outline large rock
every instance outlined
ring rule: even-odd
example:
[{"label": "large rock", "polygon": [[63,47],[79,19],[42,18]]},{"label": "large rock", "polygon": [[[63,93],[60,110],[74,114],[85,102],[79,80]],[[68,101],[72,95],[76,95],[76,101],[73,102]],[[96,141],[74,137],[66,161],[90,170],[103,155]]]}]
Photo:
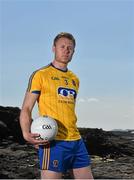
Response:
[{"label": "large rock", "polygon": [[7,139],[12,137],[15,142],[24,143],[25,143],[24,139],[23,138],[19,122],[20,109],[17,107],[4,107],[0,106],[0,139]]},{"label": "large rock", "polygon": [[[94,177],[94,178],[99,179],[134,179],[134,170],[133,166],[134,162],[134,134],[129,131],[124,132],[106,131],[99,129],[83,128],[79,128],[81,134],[87,147],[88,151],[91,155],[92,163],[91,165]],[[39,179],[40,177],[39,165],[37,156],[37,152],[32,145],[26,143],[23,138],[19,122],[20,109],[17,107],[4,107],[0,106],[0,178],[5,179]],[[68,173],[63,175],[64,179],[69,179],[70,177]]]},{"label": "large rock", "polygon": [[[103,131],[105,130],[94,128],[96,129],[88,128],[79,128],[79,130],[83,138],[89,153],[92,155],[107,156],[108,154],[111,158],[120,156],[123,154],[131,156],[134,156],[134,134],[131,133],[131,131],[121,132],[107,131]],[[20,144],[24,144],[25,140],[23,138],[19,122],[20,109],[17,107],[4,107],[0,106],[0,139],[11,139],[11,137],[14,142],[18,142]]]},{"label": "large rock", "polygon": [[134,156],[134,135],[132,132],[132,130],[118,132],[114,131],[105,131],[101,129],[94,129],[84,128],[80,128],[80,131],[83,138],[85,142],[86,146],[88,150],[91,155],[108,156],[112,158],[115,158],[123,155]]}]

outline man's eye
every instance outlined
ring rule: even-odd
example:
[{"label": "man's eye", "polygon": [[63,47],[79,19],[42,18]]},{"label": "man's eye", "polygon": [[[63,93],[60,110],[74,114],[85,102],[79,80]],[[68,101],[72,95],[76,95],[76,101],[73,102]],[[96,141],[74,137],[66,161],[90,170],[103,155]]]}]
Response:
[{"label": "man's eye", "polygon": [[71,47],[68,49],[72,51],[74,49]]}]

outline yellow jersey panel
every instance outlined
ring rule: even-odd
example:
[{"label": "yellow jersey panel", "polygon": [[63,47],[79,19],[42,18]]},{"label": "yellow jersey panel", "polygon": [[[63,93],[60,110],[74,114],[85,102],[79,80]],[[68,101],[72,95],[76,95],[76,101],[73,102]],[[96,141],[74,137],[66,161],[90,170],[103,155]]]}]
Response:
[{"label": "yellow jersey panel", "polygon": [[40,94],[38,101],[39,113],[42,116],[49,116],[53,118],[57,121],[58,125],[58,133],[56,137],[57,140],[75,140],[80,139],[80,134],[76,126],[77,116],[76,118],[75,109],[75,104],[79,86],[79,80],[75,74],[68,70],[67,71],[63,71],[56,68],[51,64],[38,70],[33,73],[30,78],[27,91],[32,93],[36,93]]}]

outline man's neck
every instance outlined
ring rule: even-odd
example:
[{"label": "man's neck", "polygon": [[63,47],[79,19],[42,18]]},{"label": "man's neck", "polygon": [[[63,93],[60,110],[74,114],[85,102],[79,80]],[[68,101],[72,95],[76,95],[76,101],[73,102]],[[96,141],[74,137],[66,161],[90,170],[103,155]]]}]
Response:
[{"label": "man's neck", "polygon": [[58,62],[57,62],[55,59],[52,63],[54,67],[58,68],[56,69],[67,70],[67,64],[62,63]]}]

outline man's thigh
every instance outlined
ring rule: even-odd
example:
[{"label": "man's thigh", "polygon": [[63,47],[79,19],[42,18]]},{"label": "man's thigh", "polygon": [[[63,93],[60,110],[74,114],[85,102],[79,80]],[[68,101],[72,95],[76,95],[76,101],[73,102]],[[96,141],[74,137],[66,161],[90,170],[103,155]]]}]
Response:
[{"label": "man's thigh", "polygon": [[76,168],[72,170],[74,178],[77,179],[93,179],[93,177],[90,166],[86,166],[88,167]]},{"label": "man's thigh", "polygon": [[62,173],[58,172],[56,172],[48,170],[41,170],[41,179],[61,179],[62,177]]}]

